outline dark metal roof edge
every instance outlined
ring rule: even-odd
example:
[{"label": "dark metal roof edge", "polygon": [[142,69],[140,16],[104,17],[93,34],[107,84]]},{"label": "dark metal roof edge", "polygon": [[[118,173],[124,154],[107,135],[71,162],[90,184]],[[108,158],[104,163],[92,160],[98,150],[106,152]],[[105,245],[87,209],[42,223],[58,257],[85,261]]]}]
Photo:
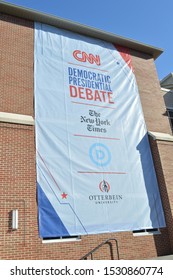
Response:
[{"label": "dark metal roof edge", "polygon": [[109,32],[107,32],[84,25],[79,24],[79,23],[64,19],[51,15],[43,13],[41,13],[37,11],[12,4],[6,3],[8,2],[1,1],[0,4],[0,9],[1,13],[5,13],[11,15],[34,21],[36,21],[55,26],[61,28],[65,29],[85,35],[100,39],[126,47],[142,52],[146,53],[150,55],[155,59],[156,59],[163,53],[163,49],[154,47],[154,46],[149,45],[133,40],[122,37]]},{"label": "dark metal roof edge", "polygon": [[161,80],[160,79],[160,84],[164,83],[168,78],[173,77],[173,73],[172,72],[170,73]]}]

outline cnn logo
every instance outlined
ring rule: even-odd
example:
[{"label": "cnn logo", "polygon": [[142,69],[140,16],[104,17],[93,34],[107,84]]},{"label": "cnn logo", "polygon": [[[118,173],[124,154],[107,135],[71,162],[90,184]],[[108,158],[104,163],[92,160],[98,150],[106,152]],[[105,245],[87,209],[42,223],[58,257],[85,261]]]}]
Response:
[{"label": "cnn logo", "polygon": [[86,62],[87,60],[90,64],[94,64],[94,63],[99,66],[101,64],[100,61],[100,56],[98,55],[88,54],[85,52],[83,52],[79,50],[75,50],[73,53],[74,58],[79,61],[82,62]]}]

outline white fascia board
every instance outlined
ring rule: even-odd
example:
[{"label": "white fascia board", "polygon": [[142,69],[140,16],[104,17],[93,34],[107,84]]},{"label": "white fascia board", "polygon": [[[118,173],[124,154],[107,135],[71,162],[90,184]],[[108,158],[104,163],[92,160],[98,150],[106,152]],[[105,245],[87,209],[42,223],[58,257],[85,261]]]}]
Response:
[{"label": "white fascia board", "polygon": [[169,89],[162,87],[161,86],[161,90],[165,92],[173,93],[173,91]]},{"label": "white fascia board", "polygon": [[162,141],[173,142],[173,136],[169,134],[157,132],[153,132],[149,131],[148,134],[150,136],[154,139],[152,140],[158,140]]},{"label": "white fascia board", "polygon": [[2,112],[0,112],[0,122],[10,123],[17,124],[29,125],[33,126],[34,124],[34,120],[32,116],[17,114]]}]

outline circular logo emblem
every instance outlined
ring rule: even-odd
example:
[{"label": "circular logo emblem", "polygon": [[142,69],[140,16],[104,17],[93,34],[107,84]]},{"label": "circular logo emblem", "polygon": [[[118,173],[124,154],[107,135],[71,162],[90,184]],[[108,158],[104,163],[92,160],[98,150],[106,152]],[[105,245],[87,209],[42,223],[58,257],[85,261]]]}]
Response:
[{"label": "circular logo emblem", "polygon": [[110,190],[110,186],[109,183],[104,180],[101,182],[100,181],[99,188],[102,192],[107,192],[107,194]]},{"label": "circular logo emblem", "polygon": [[111,154],[107,146],[103,144],[99,143],[94,143],[90,148],[89,150],[89,154],[90,158],[94,164],[96,164],[98,166],[105,166],[109,164],[111,160]]}]

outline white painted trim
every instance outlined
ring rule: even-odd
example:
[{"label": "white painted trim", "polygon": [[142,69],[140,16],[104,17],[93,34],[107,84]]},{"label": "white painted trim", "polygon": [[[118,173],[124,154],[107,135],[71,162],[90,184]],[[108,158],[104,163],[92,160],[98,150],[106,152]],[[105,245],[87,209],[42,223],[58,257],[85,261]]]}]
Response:
[{"label": "white painted trim", "polygon": [[165,92],[168,92],[173,93],[173,90],[161,87],[161,90]]},{"label": "white painted trim", "polygon": [[54,243],[69,242],[76,242],[81,241],[81,238],[79,237],[71,237],[69,238],[64,238],[54,239],[50,239],[46,240],[42,239],[42,243],[46,244],[50,243]]},{"label": "white painted trim", "polygon": [[169,134],[157,132],[153,132],[149,131],[148,134],[149,135],[154,139],[152,140],[158,140],[162,141],[173,142],[173,136]]},{"label": "white painted trim", "polygon": [[133,236],[142,236],[153,235],[157,235],[161,234],[160,230],[159,229],[152,232],[145,231],[143,232],[133,233]]},{"label": "white painted trim", "polygon": [[32,116],[17,114],[2,112],[0,112],[0,122],[10,123],[19,124],[29,125],[33,126],[34,124],[34,120]]}]

